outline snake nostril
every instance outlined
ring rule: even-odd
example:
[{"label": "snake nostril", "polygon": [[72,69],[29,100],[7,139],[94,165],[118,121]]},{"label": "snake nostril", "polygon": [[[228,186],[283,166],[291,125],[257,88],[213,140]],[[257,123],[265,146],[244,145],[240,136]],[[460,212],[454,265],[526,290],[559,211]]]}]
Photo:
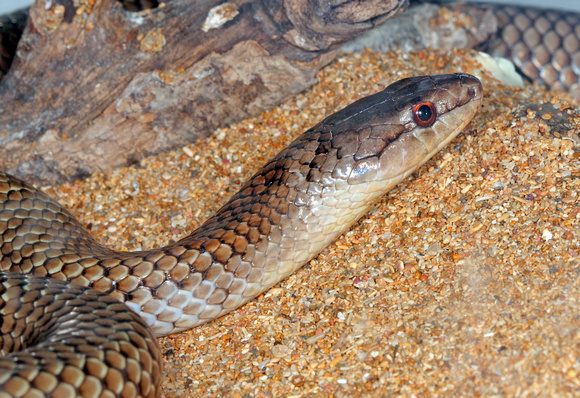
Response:
[{"label": "snake nostril", "polygon": [[472,87],[468,88],[468,95],[470,99],[474,99],[477,95],[477,91],[475,87]]}]

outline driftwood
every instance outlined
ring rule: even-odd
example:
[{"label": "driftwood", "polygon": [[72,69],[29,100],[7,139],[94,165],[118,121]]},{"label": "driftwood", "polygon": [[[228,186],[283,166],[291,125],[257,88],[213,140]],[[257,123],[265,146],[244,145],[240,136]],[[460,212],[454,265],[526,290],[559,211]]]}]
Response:
[{"label": "driftwood", "polygon": [[385,52],[399,49],[405,52],[409,52],[429,48],[442,48],[446,49],[463,48],[479,48],[482,44],[492,42],[498,31],[498,21],[491,6],[485,5],[457,3],[443,5],[434,4],[423,4],[409,8],[405,13],[394,18],[385,24],[362,35],[342,46],[342,50],[349,52],[360,51],[365,48],[369,48],[377,52]]},{"label": "driftwood", "polygon": [[148,12],[132,13],[113,0],[74,1],[68,0],[41,0],[32,5],[26,29],[19,44],[17,55],[8,73],[0,83],[0,169],[37,183],[55,183],[80,178],[91,173],[129,164],[149,155],[187,144],[210,133],[216,128],[256,114],[303,90],[313,83],[315,73],[334,58],[338,46],[386,20],[406,6],[407,0],[240,0],[226,3],[215,0],[173,0]]}]

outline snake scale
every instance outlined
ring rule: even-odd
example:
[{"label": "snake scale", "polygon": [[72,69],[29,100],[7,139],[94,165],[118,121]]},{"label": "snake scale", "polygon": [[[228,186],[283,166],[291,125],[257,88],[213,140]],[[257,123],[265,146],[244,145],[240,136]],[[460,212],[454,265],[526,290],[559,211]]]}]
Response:
[{"label": "snake scale", "polygon": [[288,276],[316,255],[360,218],[378,199],[429,159],[465,128],[481,104],[483,89],[478,79],[470,75],[458,73],[404,79],[335,113],[304,133],[263,167],[213,216],[189,236],[160,249],[136,252],[117,252],[100,245],[69,212],[48,196],[14,177],[0,172],[0,308],[1,321],[0,397],[111,397],[158,396],[161,375],[158,348],[154,337],[185,330],[214,319],[240,306]]}]

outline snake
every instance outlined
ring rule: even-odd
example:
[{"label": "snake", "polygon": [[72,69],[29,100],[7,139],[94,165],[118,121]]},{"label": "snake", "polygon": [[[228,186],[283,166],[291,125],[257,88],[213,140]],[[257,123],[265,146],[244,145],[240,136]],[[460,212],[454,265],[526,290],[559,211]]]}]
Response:
[{"label": "snake", "polygon": [[159,249],[134,252],[119,252],[100,245],[73,215],[49,196],[13,176],[0,172],[0,348],[0,397],[158,397],[161,376],[160,357],[156,337],[187,330],[234,310],[287,277],[309,261],[347,230],[383,196],[427,161],[465,128],[482,104],[483,86],[476,77],[462,73],[405,78],[332,114],[302,134],[252,176],[227,203],[190,235]]}]

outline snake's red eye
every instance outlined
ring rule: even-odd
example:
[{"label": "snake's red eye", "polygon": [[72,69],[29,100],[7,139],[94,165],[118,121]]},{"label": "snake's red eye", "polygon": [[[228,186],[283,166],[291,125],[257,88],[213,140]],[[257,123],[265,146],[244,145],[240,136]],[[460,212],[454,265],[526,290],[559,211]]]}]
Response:
[{"label": "snake's red eye", "polygon": [[434,123],[437,116],[436,110],[434,104],[430,102],[424,102],[413,106],[412,110],[413,118],[416,124],[421,127],[429,127]]}]

